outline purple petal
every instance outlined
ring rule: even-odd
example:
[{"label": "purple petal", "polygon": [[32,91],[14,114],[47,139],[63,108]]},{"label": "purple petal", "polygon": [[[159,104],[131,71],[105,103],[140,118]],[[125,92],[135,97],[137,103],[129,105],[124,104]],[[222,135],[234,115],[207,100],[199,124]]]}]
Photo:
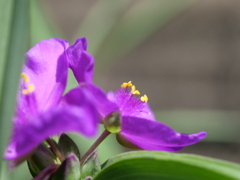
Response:
[{"label": "purple petal", "polygon": [[18,99],[17,107],[16,111],[15,116],[13,119],[14,124],[22,125],[27,123],[32,120],[32,119],[36,117],[36,116],[39,112],[38,111],[37,103],[36,101],[35,94],[34,92],[27,95],[25,95],[20,92],[19,91],[18,97],[21,97],[19,98]]},{"label": "purple petal", "polygon": [[130,116],[148,119],[149,120],[155,120],[155,116],[148,103],[142,101],[137,97],[133,95],[132,94],[131,92],[124,90],[126,89],[121,89],[116,92],[113,92],[111,91],[107,93],[107,96],[109,100],[117,104],[121,112],[121,115],[124,116]]},{"label": "purple petal", "polygon": [[102,90],[98,87],[92,84],[87,84],[86,86],[89,91],[91,94],[93,98],[98,110],[100,114],[103,118],[110,114],[110,113],[114,112],[119,111],[119,109],[117,105],[113,102],[108,99],[106,94],[105,94],[103,90]]},{"label": "purple petal", "polygon": [[172,152],[180,150],[185,146],[189,145],[194,144],[205,138],[207,133],[203,131],[198,133],[189,135],[187,134],[179,133],[172,129],[166,125],[157,121],[148,121],[150,120],[134,117],[125,116],[123,117],[122,118],[122,130],[120,134],[121,135],[135,145],[143,149],[150,150],[159,150]]},{"label": "purple petal", "polygon": [[99,118],[98,113],[92,102],[88,100],[86,95],[84,91],[79,88],[75,88],[63,97],[63,102],[59,106],[52,109],[41,114],[31,121],[23,125],[15,125],[15,127],[11,141],[5,153],[5,158],[9,160],[13,159],[18,158],[28,153],[33,150],[36,146],[51,135],[55,135],[62,132],[77,132],[82,134],[88,137],[94,136],[97,132],[97,123],[99,122]]},{"label": "purple petal", "polygon": [[[65,50],[68,46],[68,44],[65,40],[57,39],[50,39],[48,40],[44,40],[40,42],[28,51],[26,55],[26,62],[23,68],[23,73],[28,77],[29,81],[27,83],[34,86],[34,89],[36,105],[39,111],[46,110],[56,105],[59,101],[66,87],[67,75],[68,64],[67,59],[65,54]],[[26,94],[25,97],[22,93],[22,88],[20,88],[18,103],[24,105],[23,101],[26,101]],[[20,109],[23,107],[19,107]],[[28,105],[31,106],[31,104]]]},{"label": "purple petal", "polygon": [[94,59],[86,50],[87,46],[87,42],[86,38],[80,38],[76,40],[75,44],[71,45],[67,50],[67,54],[69,59],[69,66],[72,70],[74,75],[78,82],[78,83],[85,82],[92,82],[92,79],[94,67]]},{"label": "purple petal", "polygon": [[135,116],[137,117],[146,119],[151,120],[156,120],[153,112],[150,107],[148,103],[145,103],[145,105],[143,109],[142,108],[142,112],[139,116]]}]

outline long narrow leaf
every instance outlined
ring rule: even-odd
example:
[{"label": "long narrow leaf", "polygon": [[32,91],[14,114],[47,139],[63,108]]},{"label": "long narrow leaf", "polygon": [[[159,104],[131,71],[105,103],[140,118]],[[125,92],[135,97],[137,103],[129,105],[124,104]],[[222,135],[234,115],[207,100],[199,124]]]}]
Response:
[{"label": "long narrow leaf", "polygon": [[[29,32],[28,29],[29,7],[29,0],[15,0],[13,6],[13,10],[12,19],[9,36],[9,41],[4,45],[8,45],[6,51],[6,57],[3,70],[1,73],[3,73],[3,79],[1,84],[2,90],[1,94],[0,111],[0,118],[1,122],[0,129],[1,127],[0,134],[1,140],[0,155],[2,156],[5,147],[10,133],[11,120],[14,110],[16,95],[19,78],[20,71],[24,57],[24,53],[26,50],[26,46],[28,42],[27,40],[27,36]],[[2,169],[5,170],[4,166]],[[6,163],[3,164],[6,165]],[[0,173],[3,174],[5,173]]]},{"label": "long narrow leaf", "polygon": [[[1,38],[0,45],[0,84],[2,84],[3,73],[4,69],[5,61],[6,57],[7,49],[9,38],[11,24],[12,14],[13,4],[13,0],[0,0],[0,40]],[[0,88],[0,95],[1,93],[2,85]]]}]

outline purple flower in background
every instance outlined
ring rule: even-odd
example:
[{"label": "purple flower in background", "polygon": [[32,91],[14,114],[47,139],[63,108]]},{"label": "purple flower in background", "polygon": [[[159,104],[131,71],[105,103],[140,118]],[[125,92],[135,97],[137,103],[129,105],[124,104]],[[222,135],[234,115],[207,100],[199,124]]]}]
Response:
[{"label": "purple flower in background", "polygon": [[[83,89],[78,87],[72,90],[62,97],[65,89],[67,80],[68,68],[72,64],[67,55],[66,51],[69,46],[65,40],[57,39],[50,39],[48,40],[43,40],[37,44],[26,53],[26,61],[21,74],[20,87],[19,85],[16,111],[13,120],[13,130],[10,142],[5,152],[5,159],[10,160],[15,160],[27,155],[34,150],[37,145],[50,136],[58,134],[62,132],[78,132],[88,137],[91,137],[95,135],[97,131],[97,124],[99,117],[96,109],[89,99],[88,92]],[[82,67],[80,69],[82,76],[88,76],[89,71],[83,71],[89,67],[83,67],[86,57],[82,56],[75,60]],[[77,42],[86,42],[86,38],[79,38]],[[92,57],[85,52],[88,59]]]}]

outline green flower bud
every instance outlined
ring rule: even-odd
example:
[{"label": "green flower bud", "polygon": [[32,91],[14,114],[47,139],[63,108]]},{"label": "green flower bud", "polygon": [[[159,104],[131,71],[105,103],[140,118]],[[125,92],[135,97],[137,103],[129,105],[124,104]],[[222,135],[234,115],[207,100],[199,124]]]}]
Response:
[{"label": "green flower bud", "polygon": [[54,174],[51,179],[52,180],[79,180],[80,178],[80,163],[77,156],[73,154],[71,154],[65,159],[58,169]]},{"label": "green flower bud", "polygon": [[80,161],[80,153],[78,148],[74,141],[67,135],[63,133],[62,133],[59,139],[58,144],[59,149],[64,157],[66,158],[67,157],[71,154],[75,154],[78,158]]},{"label": "green flower bud", "polygon": [[95,174],[99,172],[101,169],[98,157],[98,151],[94,151],[93,153],[89,155],[87,159],[81,169],[81,178],[84,179],[88,179],[95,176]]},{"label": "green flower bud", "polygon": [[37,148],[30,158],[28,158],[27,163],[28,161],[28,165],[30,172],[32,175],[34,177],[40,173],[43,170],[47,167],[51,165],[56,164],[56,160],[55,162],[56,157],[55,156],[47,146],[43,143],[41,143]]},{"label": "green flower bud", "polygon": [[109,132],[113,133],[117,133],[121,132],[121,117],[119,113],[120,112],[115,112],[113,113],[112,113],[105,117],[104,121],[103,122],[104,126]]}]

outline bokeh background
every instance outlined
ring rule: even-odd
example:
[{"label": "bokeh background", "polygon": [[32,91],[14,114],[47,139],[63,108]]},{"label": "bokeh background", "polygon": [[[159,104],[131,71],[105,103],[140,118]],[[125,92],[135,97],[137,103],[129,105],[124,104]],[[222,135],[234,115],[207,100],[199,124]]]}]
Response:
[{"label": "bokeh background", "polygon": [[[88,51],[95,56],[95,69],[94,82],[106,91],[118,89],[122,82],[131,80],[143,94],[147,94],[149,98],[149,103],[156,114],[158,120],[167,124],[180,132],[189,133],[195,133],[201,131],[208,131],[208,136],[204,141],[192,146],[187,147],[179,153],[193,153],[240,163],[240,146],[239,142],[240,132],[240,115],[239,111],[240,101],[240,1],[234,0],[180,0],[147,0],[114,0],[93,0],[89,1],[77,0],[38,0],[31,3],[31,25],[33,35],[31,41],[32,45],[44,38],[57,37],[64,38],[73,43],[77,37],[86,36],[89,42]],[[108,158],[119,153],[130,150],[122,147],[116,143],[114,135],[111,135],[99,148],[99,156],[102,163]],[[83,154],[90,146],[94,140],[86,140],[78,135],[71,134]],[[13,172],[14,176],[23,179],[31,179],[23,164]],[[67,90],[77,85],[69,71],[70,78]],[[40,25],[44,20],[48,22],[47,26]]]}]

